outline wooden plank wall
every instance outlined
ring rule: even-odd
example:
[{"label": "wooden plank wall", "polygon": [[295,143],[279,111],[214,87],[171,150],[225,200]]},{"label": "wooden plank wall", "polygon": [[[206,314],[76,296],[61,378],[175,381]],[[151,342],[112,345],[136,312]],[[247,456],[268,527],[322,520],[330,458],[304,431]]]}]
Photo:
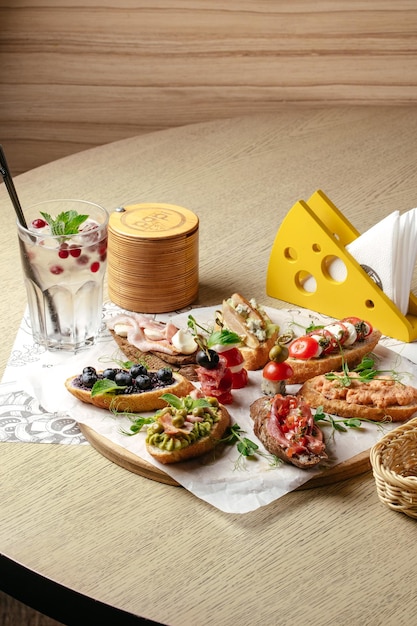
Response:
[{"label": "wooden plank wall", "polygon": [[137,134],[214,118],[273,111],[284,105],[353,104],[417,104],[417,0],[176,0],[0,0],[0,140],[6,151],[12,172],[16,174],[74,152]]}]

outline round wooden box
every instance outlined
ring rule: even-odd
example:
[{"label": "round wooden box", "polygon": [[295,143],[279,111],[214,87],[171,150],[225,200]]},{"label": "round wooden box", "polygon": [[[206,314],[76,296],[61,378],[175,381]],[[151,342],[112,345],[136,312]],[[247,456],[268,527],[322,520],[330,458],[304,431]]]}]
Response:
[{"label": "round wooden box", "polygon": [[114,303],[127,310],[146,313],[161,313],[177,310],[187,306],[195,300],[198,294],[199,276],[199,219],[192,211],[175,205],[154,203],[144,203],[121,207],[110,215],[108,230],[108,285],[109,297]]}]

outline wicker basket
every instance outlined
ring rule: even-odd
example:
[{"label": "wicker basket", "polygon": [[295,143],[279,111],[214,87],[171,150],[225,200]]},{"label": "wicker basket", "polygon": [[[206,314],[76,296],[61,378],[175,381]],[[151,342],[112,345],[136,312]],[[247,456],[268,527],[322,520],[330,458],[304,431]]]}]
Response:
[{"label": "wicker basket", "polygon": [[390,508],[403,513],[413,518],[417,518],[417,418],[413,418],[406,423],[396,428],[386,435],[370,449],[370,459],[376,484],[379,499]]}]

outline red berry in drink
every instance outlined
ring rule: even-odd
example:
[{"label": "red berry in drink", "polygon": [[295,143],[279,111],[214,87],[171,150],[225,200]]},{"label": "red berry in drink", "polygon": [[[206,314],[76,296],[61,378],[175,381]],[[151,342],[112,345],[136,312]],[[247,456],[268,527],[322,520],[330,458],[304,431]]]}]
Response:
[{"label": "red berry in drink", "polygon": [[104,255],[106,253],[107,247],[107,239],[103,239],[98,245],[98,251],[100,255]]},{"label": "red berry in drink", "polygon": [[70,253],[72,257],[76,258],[80,257],[81,253],[81,249],[71,244],[69,252]]},{"label": "red berry in drink", "polygon": [[86,265],[89,261],[89,256],[85,254],[83,254],[77,258],[77,264],[80,265]]},{"label": "red berry in drink", "polygon": [[98,271],[100,267],[100,263],[96,261],[92,263],[90,268],[91,272],[95,273],[98,272]]},{"label": "red berry in drink", "polygon": [[58,250],[58,255],[61,259],[65,259],[68,258],[69,255],[68,244],[64,243],[60,246],[59,252]]},{"label": "red berry in drink", "polygon": [[40,229],[45,227],[47,226],[47,222],[44,220],[40,218],[38,218],[32,221],[32,227],[36,229]]},{"label": "red berry in drink", "polygon": [[52,274],[57,275],[58,275],[64,272],[64,269],[61,267],[63,266],[55,265],[53,266],[51,266],[50,271]]}]

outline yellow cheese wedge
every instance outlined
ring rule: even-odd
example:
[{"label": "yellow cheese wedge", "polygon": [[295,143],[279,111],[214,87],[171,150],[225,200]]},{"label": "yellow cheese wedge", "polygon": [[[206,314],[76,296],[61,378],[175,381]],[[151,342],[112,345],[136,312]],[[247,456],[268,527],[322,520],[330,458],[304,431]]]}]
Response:
[{"label": "yellow cheese wedge", "polygon": [[[318,189],[307,202],[300,200],[293,206],[284,219],[278,231],[271,251],[267,273],[266,289],[268,296],[340,319],[347,316],[356,316],[368,321],[386,335],[405,342],[417,340],[417,298],[411,292],[408,313],[404,316],[395,305],[344,247],[358,237],[359,233],[322,191]],[[342,270],[336,277],[332,271],[336,263]]]}]

